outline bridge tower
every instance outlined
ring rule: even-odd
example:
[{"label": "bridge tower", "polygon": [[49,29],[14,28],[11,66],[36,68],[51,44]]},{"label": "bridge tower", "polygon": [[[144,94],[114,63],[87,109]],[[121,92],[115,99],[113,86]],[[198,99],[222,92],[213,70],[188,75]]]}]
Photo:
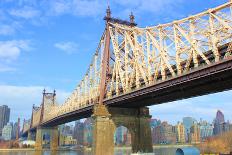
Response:
[{"label": "bridge tower", "polygon": [[105,36],[105,44],[102,62],[101,71],[101,78],[99,92],[100,92],[99,103],[94,105],[93,115],[92,116],[94,121],[93,134],[93,155],[114,155],[114,134],[118,126],[122,125],[128,128],[132,136],[132,152],[134,153],[141,152],[145,153],[149,153],[153,152],[152,146],[151,131],[149,121],[151,117],[149,114],[149,109],[145,107],[135,108],[127,108],[107,107],[103,103],[104,99],[106,95],[106,86],[109,81],[110,77],[109,67],[110,55],[110,31],[109,29],[110,23],[117,23],[124,24],[131,27],[136,26],[134,19],[134,16],[131,12],[130,18],[130,22],[114,18],[111,17],[111,12],[110,7],[108,7],[106,13],[104,20],[106,21]]},{"label": "bridge tower", "polygon": [[46,111],[51,110],[51,106],[55,104],[56,100],[56,93],[55,89],[53,93],[46,93],[46,92],[45,88],[43,92],[43,97],[41,107],[41,112],[39,120],[39,125],[36,130],[36,138],[35,149],[38,150],[42,150],[43,148],[43,138],[45,133],[48,133],[50,136],[50,150],[55,151],[58,149],[58,138],[59,140],[58,128],[57,126],[53,127],[43,127],[42,124],[46,118]]}]

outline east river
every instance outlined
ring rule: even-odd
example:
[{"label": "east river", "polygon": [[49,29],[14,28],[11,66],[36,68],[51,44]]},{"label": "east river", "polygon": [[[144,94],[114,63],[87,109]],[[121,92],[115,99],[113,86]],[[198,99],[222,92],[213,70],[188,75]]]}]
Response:
[{"label": "east river", "polygon": [[[59,151],[55,152],[47,151],[35,151],[29,150],[21,151],[23,150],[17,151],[18,150],[2,151],[0,149],[0,155],[93,155],[89,152],[87,151],[83,152],[85,151]],[[176,148],[155,148],[154,150],[154,154],[157,155],[175,155],[175,152]],[[115,151],[115,155],[129,155],[131,154],[131,150],[129,149],[116,149]]]}]

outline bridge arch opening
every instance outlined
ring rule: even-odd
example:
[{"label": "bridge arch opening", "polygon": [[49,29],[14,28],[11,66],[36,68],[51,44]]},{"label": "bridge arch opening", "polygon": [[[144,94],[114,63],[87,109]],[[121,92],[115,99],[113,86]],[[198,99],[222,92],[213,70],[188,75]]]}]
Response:
[{"label": "bridge arch opening", "polygon": [[115,146],[114,148],[115,154],[119,155],[124,154],[129,155],[131,153],[132,147],[132,141],[131,137],[132,137],[130,130],[127,127],[123,126],[119,126],[115,129],[114,136],[114,146]]}]

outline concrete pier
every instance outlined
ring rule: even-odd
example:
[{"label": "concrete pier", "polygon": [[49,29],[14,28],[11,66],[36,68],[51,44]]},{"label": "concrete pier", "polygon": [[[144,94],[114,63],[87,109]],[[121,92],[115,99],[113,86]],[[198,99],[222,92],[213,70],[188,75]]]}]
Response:
[{"label": "concrete pier", "polygon": [[152,153],[153,151],[152,145],[152,141],[150,125],[150,120],[151,116],[149,114],[149,110],[147,107],[139,108],[107,108],[103,105],[97,105],[94,110],[93,119],[94,119],[93,142],[93,155],[114,155],[114,134],[117,127],[122,126],[126,127],[130,131],[132,138],[132,153],[138,153],[136,152],[147,153]]},{"label": "concrete pier", "polygon": [[55,151],[58,149],[58,141],[59,137],[58,139],[59,136],[58,131],[58,127],[51,127],[47,128],[43,127],[37,127],[36,133],[36,137],[35,150],[42,150],[43,148],[43,137],[45,133],[48,133],[50,136],[50,150]]}]

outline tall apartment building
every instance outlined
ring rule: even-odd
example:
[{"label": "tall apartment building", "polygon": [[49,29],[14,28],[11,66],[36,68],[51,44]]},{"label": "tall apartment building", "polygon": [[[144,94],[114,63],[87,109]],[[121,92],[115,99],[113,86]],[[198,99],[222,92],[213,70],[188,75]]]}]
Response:
[{"label": "tall apartment building", "polygon": [[12,123],[8,123],[7,126],[6,124],[2,130],[2,136],[4,140],[11,140],[12,139],[12,135],[13,125]]},{"label": "tall apartment building", "polygon": [[4,105],[0,106],[0,136],[2,136],[2,130],[5,125],[7,125],[8,121],[9,123],[10,115],[10,109],[7,105]]},{"label": "tall apartment building", "polygon": [[201,139],[200,138],[200,128],[198,124],[194,124],[190,129],[190,135],[189,142],[193,144],[200,143]]},{"label": "tall apartment building", "polygon": [[185,128],[183,124],[182,123],[178,123],[176,126],[177,138],[177,142],[180,143],[185,143],[186,142],[185,133]]}]

